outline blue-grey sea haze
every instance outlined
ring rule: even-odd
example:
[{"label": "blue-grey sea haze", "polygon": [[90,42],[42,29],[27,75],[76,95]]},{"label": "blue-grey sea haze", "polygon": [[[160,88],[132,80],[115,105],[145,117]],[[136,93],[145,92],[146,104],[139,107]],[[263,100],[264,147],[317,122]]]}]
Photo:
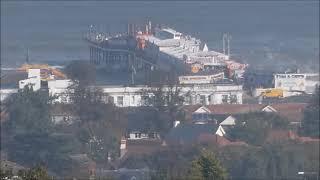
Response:
[{"label": "blue-grey sea haze", "polygon": [[143,23],[150,19],[154,23],[164,24],[175,28],[179,31],[196,36],[208,44],[209,48],[221,51],[222,47],[222,34],[227,31],[232,35],[231,46],[231,52],[234,58],[260,67],[269,68],[279,67],[281,65],[296,65],[306,70],[317,71],[319,66],[319,1],[262,1],[258,2],[248,1],[221,2],[217,1],[210,2],[206,1],[201,2],[167,1],[162,2],[134,1],[129,2],[71,1],[13,1],[1,1],[1,58],[2,66],[20,65],[25,59],[26,49],[29,48],[30,58],[34,61],[55,61],[62,62],[77,59],[88,59],[88,49],[82,37],[92,23],[98,30],[113,34],[126,31],[127,22]]}]

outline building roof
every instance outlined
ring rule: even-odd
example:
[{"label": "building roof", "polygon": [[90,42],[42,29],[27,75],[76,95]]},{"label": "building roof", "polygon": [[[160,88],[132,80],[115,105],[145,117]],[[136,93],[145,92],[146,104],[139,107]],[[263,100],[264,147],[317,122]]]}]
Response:
[{"label": "building roof", "polygon": [[271,130],[268,134],[266,140],[266,142],[280,142],[284,141],[293,140],[304,143],[311,142],[320,142],[320,140],[319,138],[303,137],[300,136],[294,132],[290,130]]},{"label": "building roof", "polygon": [[227,126],[230,125],[228,126],[232,125],[230,126],[235,125],[235,122],[236,118],[231,115],[229,116],[223,120],[220,124],[221,125]]},{"label": "building roof", "polygon": [[191,143],[197,141],[199,136],[202,134],[214,134],[217,130],[219,126],[218,126],[214,124],[180,124],[176,127],[171,129],[171,131],[167,134],[166,139],[167,142],[179,143],[186,144]]},{"label": "building roof", "polygon": [[[267,106],[269,106],[276,110],[279,115],[285,117],[290,121],[292,121],[297,122],[302,120],[303,116],[303,111],[307,105],[307,103],[283,103],[279,104],[228,104],[210,105],[204,106],[213,114],[226,114],[230,115],[246,113],[251,112],[261,112],[261,110]],[[203,105],[187,105],[189,106],[184,106],[184,110],[188,113],[193,113]]]},{"label": "building roof", "polygon": [[[146,107],[144,108],[135,108],[135,111],[133,112],[128,112],[127,115],[128,120],[127,129],[127,133],[129,133],[135,131],[143,133],[146,133],[155,131],[157,129],[152,121],[156,118],[155,115],[154,109]],[[161,117],[166,116],[166,114],[162,114]]]},{"label": "building roof", "polygon": [[216,145],[220,147],[224,146],[237,145],[248,145],[248,144],[242,141],[231,141],[224,137],[218,135],[210,134],[201,134],[198,139],[199,143],[203,143]]},{"label": "building roof", "polygon": [[297,122],[302,120],[303,118],[303,112],[306,107],[309,104],[305,103],[287,103],[283,104],[273,104],[271,105],[279,114],[280,115],[289,119],[289,120]]},{"label": "building roof", "polygon": [[141,154],[147,154],[155,152],[160,150],[166,147],[164,146],[162,146],[162,141],[160,140],[153,140],[145,139],[143,140],[138,140],[140,141],[132,140],[127,140],[126,148],[127,150],[126,156]]}]

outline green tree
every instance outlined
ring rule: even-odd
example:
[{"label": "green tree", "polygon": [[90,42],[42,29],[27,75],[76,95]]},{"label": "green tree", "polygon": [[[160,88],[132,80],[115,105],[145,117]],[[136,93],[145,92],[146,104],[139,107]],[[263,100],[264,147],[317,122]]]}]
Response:
[{"label": "green tree", "polygon": [[55,98],[49,96],[47,92],[39,91],[34,91],[27,87],[16,94],[14,94],[8,98],[8,100],[4,103],[8,113],[9,118],[5,125],[7,130],[13,135],[20,134],[47,134],[51,132],[53,125],[49,111],[50,111],[50,107],[51,101]]},{"label": "green tree", "polygon": [[4,134],[8,137],[2,145],[2,149],[7,152],[9,159],[20,163],[24,165],[29,166],[40,163],[47,164],[50,169],[57,172],[61,172],[65,169],[67,169],[68,155],[76,149],[80,147],[75,140],[68,135],[61,134],[57,133],[50,115],[51,101],[55,98],[49,96],[47,92],[41,91],[34,91],[31,89],[26,88],[11,96],[5,103],[5,106],[9,116],[8,120],[4,123],[5,129]]},{"label": "green tree", "polygon": [[1,179],[11,178],[13,175],[13,173],[11,169],[3,169],[3,167],[1,167],[0,172],[0,179],[3,180]]},{"label": "green tree", "polygon": [[317,88],[316,92],[312,100],[306,108],[305,107],[304,113],[304,117],[301,124],[300,134],[304,136],[308,136],[316,138],[320,138],[320,127],[319,129],[320,124],[319,109],[320,109],[319,102],[320,101],[319,96],[319,88]]},{"label": "green tree", "polygon": [[196,179],[211,180],[222,180],[227,179],[227,175],[226,171],[221,165],[219,161],[213,153],[209,151],[203,151],[199,157],[195,160],[192,162],[192,166],[190,170],[190,176],[188,176],[188,179],[192,179],[192,180]]},{"label": "green tree", "polygon": [[21,176],[22,180],[52,180],[53,178],[48,175],[47,171],[44,167],[40,166],[36,166],[36,167],[30,169],[25,171],[26,170],[19,171],[18,174],[20,178]]}]

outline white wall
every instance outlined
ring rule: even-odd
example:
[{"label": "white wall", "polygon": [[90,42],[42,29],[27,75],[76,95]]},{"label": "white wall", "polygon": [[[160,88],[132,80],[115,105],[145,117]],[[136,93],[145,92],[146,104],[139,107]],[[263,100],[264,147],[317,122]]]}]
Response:
[{"label": "white wall", "polygon": [[[127,139],[131,140],[146,139],[150,138],[148,136],[148,134],[146,134],[138,132],[133,132],[129,134],[129,138]],[[138,134],[142,135],[140,137],[138,137],[140,136],[136,137],[136,133],[138,136]]]},{"label": "white wall", "polygon": [[19,83],[19,89],[22,89],[26,87],[24,86],[29,86],[30,88],[32,87],[34,91],[35,91],[39,90],[41,86],[41,82],[40,69],[29,69],[28,72],[28,79],[20,80]]}]

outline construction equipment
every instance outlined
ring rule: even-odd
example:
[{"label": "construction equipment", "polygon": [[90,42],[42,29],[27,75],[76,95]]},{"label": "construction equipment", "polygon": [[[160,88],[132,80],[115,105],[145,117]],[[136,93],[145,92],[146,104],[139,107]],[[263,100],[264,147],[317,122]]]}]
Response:
[{"label": "construction equipment", "polygon": [[19,70],[17,71],[28,72],[29,69],[40,69],[41,71],[41,79],[44,80],[48,80],[52,79],[52,76],[50,75],[54,75],[55,77],[65,79],[66,77],[66,75],[57,69],[54,68],[49,66],[48,64],[24,64],[16,70]]},{"label": "construction equipment", "polygon": [[281,89],[267,89],[267,90],[261,93],[262,98],[263,97],[272,98],[282,98],[283,96],[283,90]]},{"label": "construction equipment", "polygon": [[191,72],[193,73],[197,73],[201,70],[203,69],[203,65],[198,63],[195,63],[191,65]]}]

